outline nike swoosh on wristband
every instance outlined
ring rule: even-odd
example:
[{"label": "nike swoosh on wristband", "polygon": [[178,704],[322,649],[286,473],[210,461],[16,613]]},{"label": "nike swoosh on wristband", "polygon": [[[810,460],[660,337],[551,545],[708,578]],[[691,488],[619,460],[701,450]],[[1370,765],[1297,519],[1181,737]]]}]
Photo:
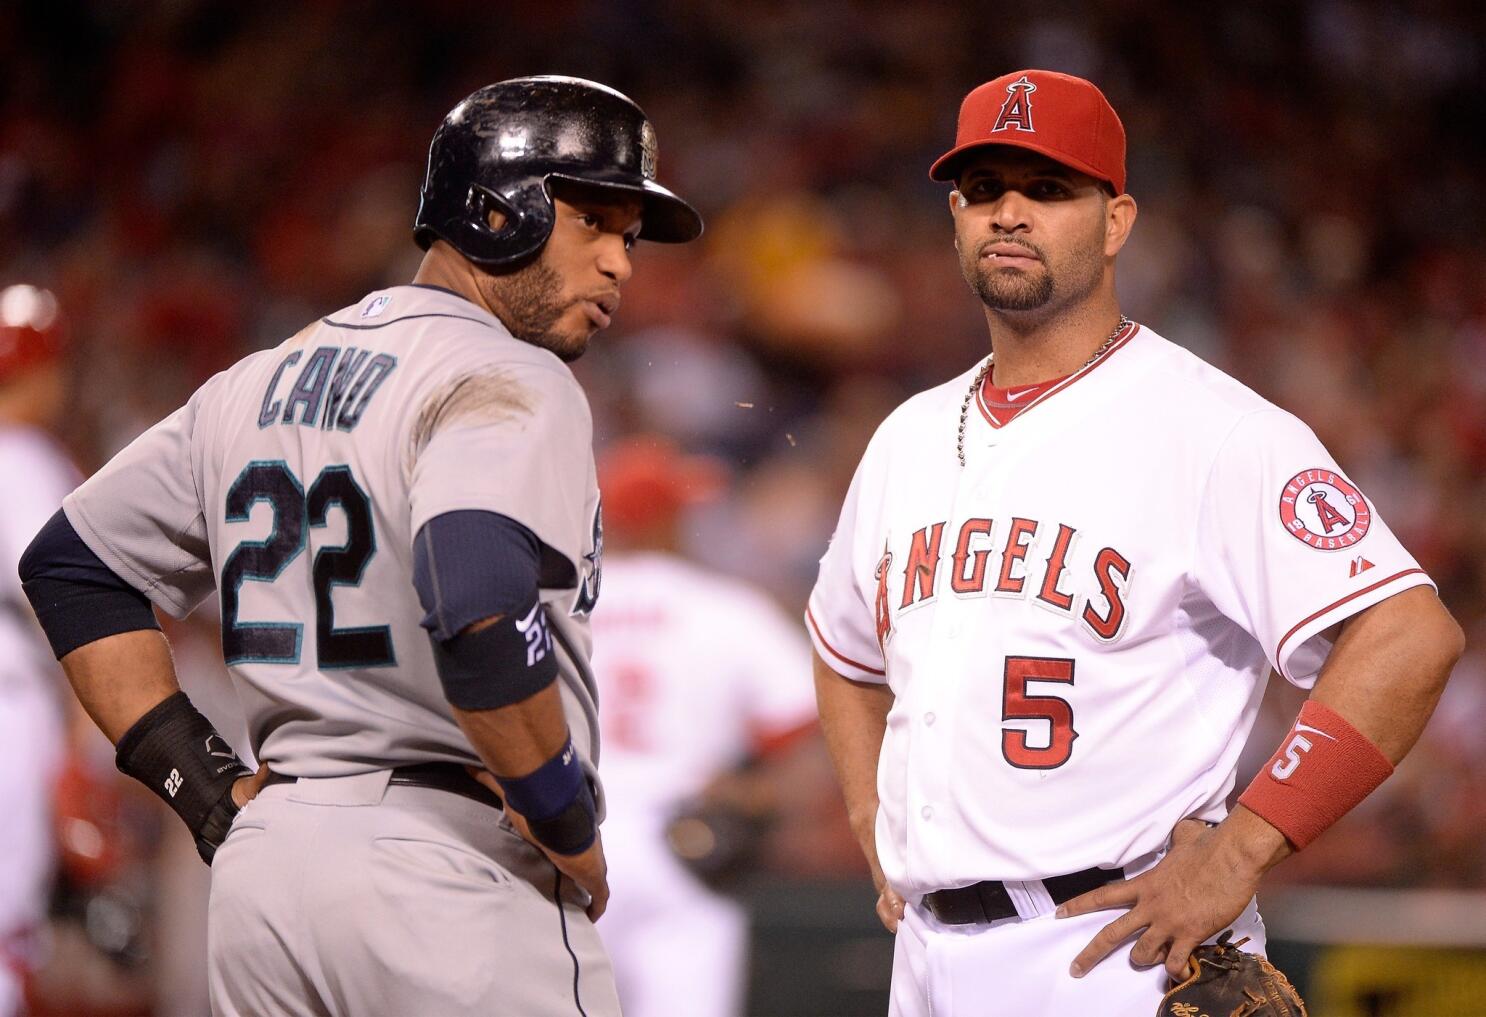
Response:
[{"label": "nike swoosh on wristband", "polygon": [[1336,740],[1335,736],[1329,734],[1321,729],[1315,728],[1298,722],[1295,726],[1297,730],[1316,734],[1331,740]]}]

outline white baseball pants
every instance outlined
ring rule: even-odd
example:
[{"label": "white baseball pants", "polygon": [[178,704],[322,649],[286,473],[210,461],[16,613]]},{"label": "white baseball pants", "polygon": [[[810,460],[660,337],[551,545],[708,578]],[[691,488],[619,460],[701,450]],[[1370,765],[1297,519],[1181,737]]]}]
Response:
[{"label": "white baseball pants", "polygon": [[[1134,939],[1114,951],[1079,980],[1069,975],[1069,965],[1096,934],[1122,913],[1114,909],[1066,919],[1054,919],[1052,899],[1044,892],[1013,896],[1023,915],[987,924],[944,925],[918,903],[907,906],[896,935],[889,1017],[1038,1017],[1068,1014],[1098,1014],[1102,1017],[1151,1017],[1168,985],[1164,967],[1134,968],[1128,958]],[[1234,940],[1250,937],[1243,949],[1263,954],[1266,933],[1253,899],[1234,924]]]}]

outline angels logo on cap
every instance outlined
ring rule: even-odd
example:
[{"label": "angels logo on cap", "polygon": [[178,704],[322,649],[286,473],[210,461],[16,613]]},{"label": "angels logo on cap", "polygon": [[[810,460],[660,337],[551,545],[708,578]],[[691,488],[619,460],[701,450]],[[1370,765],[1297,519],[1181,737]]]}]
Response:
[{"label": "angels logo on cap", "polygon": [[1035,132],[1032,121],[1031,95],[1037,88],[1024,73],[1020,78],[1006,86],[1007,97],[1000,110],[991,132],[996,133],[1012,127],[1024,132]]},{"label": "angels logo on cap", "polygon": [[1283,488],[1280,501],[1280,516],[1287,532],[1310,547],[1321,550],[1337,550],[1353,546],[1367,534],[1371,522],[1370,508],[1359,489],[1337,473],[1327,469],[1304,470],[1290,479]]}]

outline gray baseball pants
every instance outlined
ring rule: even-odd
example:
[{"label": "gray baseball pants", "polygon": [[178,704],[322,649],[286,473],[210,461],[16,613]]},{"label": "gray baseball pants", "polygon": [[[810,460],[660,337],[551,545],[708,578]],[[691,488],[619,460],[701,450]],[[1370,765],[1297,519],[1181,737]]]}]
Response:
[{"label": "gray baseball pants", "polygon": [[620,1012],[609,959],[571,881],[513,831],[493,808],[442,790],[388,784],[389,770],[346,777],[309,779],[268,787],[239,814],[213,865],[208,934],[208,970],[212,1008],[217,1017],[300,1015],[356,1015],[360,1017],[618,1017]]}]

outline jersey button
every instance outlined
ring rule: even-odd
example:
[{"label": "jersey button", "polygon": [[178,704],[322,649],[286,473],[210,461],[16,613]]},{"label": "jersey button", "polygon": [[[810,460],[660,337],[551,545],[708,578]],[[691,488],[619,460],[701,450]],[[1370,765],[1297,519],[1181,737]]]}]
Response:
[{"label": "jersey button", "polygon": [[924,714],[923,720],[926,726],[932,726],[936,721],[936,714],[931,711]]},{"label": "jersey button", "polygon": [[926,805],[921,810],[921,815],[923,819],[928,820],[932,818],[934,810],[932,806]]}]

